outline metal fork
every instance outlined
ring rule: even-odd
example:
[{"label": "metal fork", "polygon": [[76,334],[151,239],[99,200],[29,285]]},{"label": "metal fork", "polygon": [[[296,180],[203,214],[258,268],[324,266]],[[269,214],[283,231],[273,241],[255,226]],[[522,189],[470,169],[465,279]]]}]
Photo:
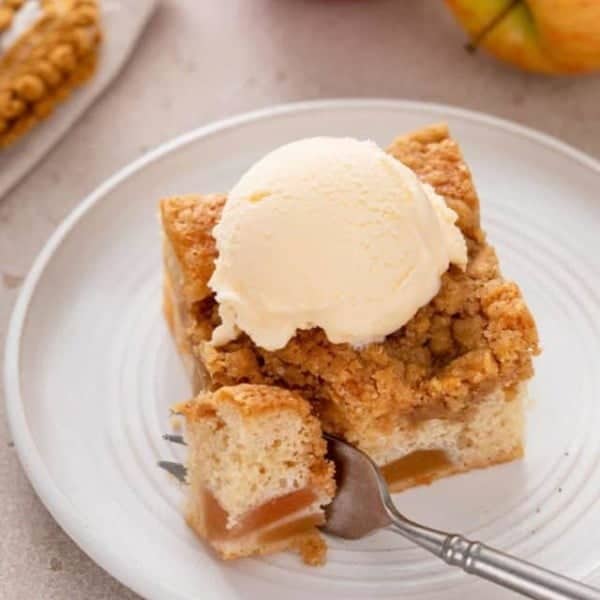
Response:
[{"label": "metal fork", "polygon": [[[181,483],[186,484],[187,482],[187,469],[183,464],[171,461],[158,461],[157,465],[174,477]],[[186,445],[183,435],[173,434],[163,434],[163,439],[167,441],[182,445]]]},{"label": "metal fork", "polygon": [[329,435],[325,435],[328,445],[328,457],[335,462],[336,469],[337,491],[334,499],[326,509],[326,523],[322,529],[329,534],[348,539],[358,539],[378,529],[385,528],[399,534],[425,549],[450,565],[458,567],[470,574],[480,577],[531,598],[539,600],[600,600],[600,590],[591,587],[489,547],[479,542],[469,540],[458,534],[451,534],[426,527],[408,519],[397,510],[391,498],[387,484],[376,464],[364,453],[346,442]]}]

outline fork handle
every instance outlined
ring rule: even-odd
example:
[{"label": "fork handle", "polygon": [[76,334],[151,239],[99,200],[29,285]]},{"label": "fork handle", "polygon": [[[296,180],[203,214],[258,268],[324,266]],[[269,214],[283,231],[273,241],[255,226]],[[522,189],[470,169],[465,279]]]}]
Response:
[{"label": "fork handle", "polygon": [[388,506],[388,513],[392,522],[389,528],[414,542],[444,560],[447,564],[459,567],[467,573],[480,577],[536,600],[600,600],[600,590],[591,587],[569,578],[560,575],[492,548],[479,542],[471,541],[460,535],[450,534],[425,527],[404,518],[394,509]]}]

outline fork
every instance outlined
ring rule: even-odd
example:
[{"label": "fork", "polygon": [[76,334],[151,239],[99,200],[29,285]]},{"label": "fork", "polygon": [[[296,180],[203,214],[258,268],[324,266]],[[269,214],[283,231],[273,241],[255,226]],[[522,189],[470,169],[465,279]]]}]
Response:
[{"label": "fork", "polygon": [[[379,529],[385,528],[401,535],[451,565],[462,569],[469,574],[477,576],[536,600],[600,600],[600,590],[591,587],[502,552],[476,541],[471,541],[458,534],[452,534],[427,527],[410,520],[400,513],[394,505],[386,482],[377,465],[363,452],[341,439],[325,434],[328,448],[328,458],[335,463],[337,490],[334,499],[326,508],[326,523],[322,528],[326,533],[346,539],[359,539]],[[168,461],[160,461],[158,465],[183,483],[187,483],[187,472],[184,464]],[[166,433],[163,437],[167,441],[186,445],[183,436]]]},{"label": "fork", "polygon": [[428,551],[452,566],[459,567],[469,574],[477,576],[536,600],[600,600],[600,590],[591,587],[502,552],[476,541],[471,541],[458,534],[452,534],[427,527],[410,520],[398,511],[393,502],[386,482],[378,467],[366,454],[344,441],[326,434],[328,446],[328,456],[336,465],[337,492],[332,502],[326,508],[326,523],[322,530],[332,535],[347,539],[359,539],[378,529],[385,528],[401,535]]}]

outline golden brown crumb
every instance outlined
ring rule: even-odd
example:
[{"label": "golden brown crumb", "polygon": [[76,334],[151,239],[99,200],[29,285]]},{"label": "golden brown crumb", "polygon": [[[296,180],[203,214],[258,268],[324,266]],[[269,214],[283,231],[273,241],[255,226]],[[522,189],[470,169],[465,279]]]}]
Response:
[{"label": "golden brown crumb", "polygon": [[214,407],[225,402],[235,405],[237,411],[246,418],[263,415],[272,412],[277,412],[281,410],[294,410],[303,420],[311,414],[310,405],[298,394],[288,390],[264,385],[255,385],[242,384],[231,387],[223,387],[211,393],[203,393],[188,403],[177,405],[177,412],[185,416],[187,420],[192,422],[203,417],[206,411],[214,411]]},{"label": "golden brown crumb", "polygon": [[313,531],[298,538],[295,542],[295,547],[300,554],[304,563],[311,566],[320,566],[325,564],[327,555],[327,545],[320,533],[316,530]]},{"label": "golden brown crumb", "polygon": [[[28,131],[38,122],[50,114],[56,105],[65,99],[73,89],[91,77],[96,68],[97,51],[101,38],[97,0],[48,0],[41,3],[43,14],[29,31],[25,32],[0,58],[0,148],[10,145]],[[14,0],[0,8],[0,33],[4,22],[7,29],[15,13],[20,7],[20,3]]]},{"label": "golden brown crumb", "polygon": [[[202,290],[202,302],[192,308],[193,323],[187,330],[194,354],[207,368],[213,388],[240,383],[273,384],[296,390],[313,402],[323,422],[323,429],[345,435],[351,442],[376,429],[384,434],[391,431],[400,418],[426,419],[437,415],[458,420],[477,401],[496,388],[510,388],[533,375],[532,356],[539,352],[536,326],[517,285],[502,278],[494,249],[486,243],[479,219],[479,203],[469,171],[464,162],[457,144],[451,139],[445,126],[439,125],[396,139],[388,150],[436,189],[459,215],[458,224],[467,239],[470,260],[465,272],[452,266],[443,277],[440,292],[403,327],[382,342],[357,349],[345,344],[331,344],[320,329],[301,331],[281,350],[271,352],[256,347],[246,335],[218,349],[207,343],[218,320],[216,305],[206,285],[212,271],[216,250],[210,229],[218,220],[224,201],[222,196],[166,200],[169,211],[163,210],[164,228],[183,269]],[[173,235],[173,231],[194,231],[190,236]]]},{"label": "golden brown crumb", "polygon": [[219,218],[226,198],[222,195],[203,196],[189,195],[163,199],[160,204],[161,217],[167,239],[183,272],[183,281],[182,292],[186,301],[191,304],[212,295],[207,283],[212,273],[216,250],[212,230]]},{"label": "golden brown crumb", "polygon": [[11,6],[0,6],[0,34],[10,28],[12,21],[14,17],[14,12]]},{"label": "golden brown crumb", "polygon": [[464,161],[459,147],[451,137],[445,124],[439,124],[427,127],[413,133],[396,138],[387,151],[416,172],[422,180],[433,186],[437,193],[444,197],[445,201],[459,216],[458,225],[466,237],[481,243],[485,236],[480,226],[479,201],[471,177],[470,172]]}]

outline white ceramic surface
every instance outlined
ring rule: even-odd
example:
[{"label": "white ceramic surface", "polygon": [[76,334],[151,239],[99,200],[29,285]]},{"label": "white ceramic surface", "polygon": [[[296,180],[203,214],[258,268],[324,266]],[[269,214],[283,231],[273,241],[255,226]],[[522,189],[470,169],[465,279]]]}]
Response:
[{"label": "white ceramic surface", "polygon": [[600,530],[600,373],[596,367],[600,349],[600,243],[595,235],[600,221],[600,166],[591,159],[550,138],[497,119],[440,106],[367,100],[308,103],[263,111],[202,128],[157,149],[107,181],[64,222],[42,252],[23,287],[9,330],[5,369],[8,413],[19,456],[38,494],[64,529],[103,567],[143,596],[156,599],[311,598],[390,597],[417,598],[505,598],[511,595],[457,573],[392,534],[384,532],[359,542],[330,541],[329,563],[323,568],[305,568],[290,554],[223,565],[215,560],[185,527],[180,517],[181,491],[154,466],[157,459],[179,456],[159,435],[168,428],[168,405],[187,396],[188,388],[160,312],[160,239],[156,216],[157,198],[174,193],[227,190],[245,166],[275,146],[308,135],[348,135],[371,138],[384,146],[395,134],[437,121],[448,121],[472,168],[482,201],[484,223],[499,252],[505,273],[519,282],[538,321],[544,349],[531,390],[527,454],[523,461],[446,480],[397,496],[398,505],[406,514],[437,527],[457,530],[565,573],[600,583],[600,548],[593,532]]}]

